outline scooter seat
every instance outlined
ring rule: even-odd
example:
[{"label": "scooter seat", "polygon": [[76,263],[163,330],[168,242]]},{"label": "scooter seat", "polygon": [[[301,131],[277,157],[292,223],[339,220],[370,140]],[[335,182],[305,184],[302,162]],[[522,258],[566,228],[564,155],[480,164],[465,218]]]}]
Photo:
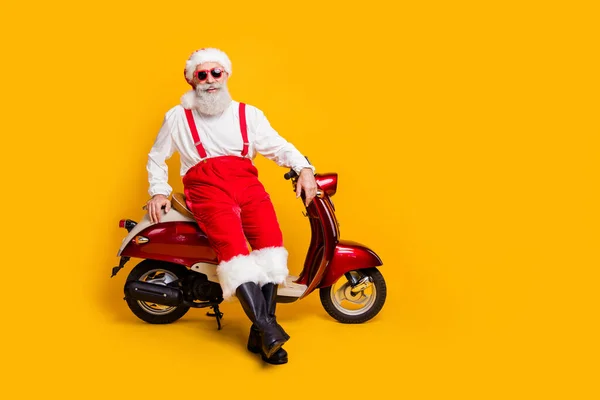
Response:
[{"label": "scooter seat", "polygon": [[193,213],[189,210],[186,203],[185,196],[183,193],[173,193],[172,198],[171,205],[172,203],[172,208],[174,209],[183,215],[188,217],[194,219]]}]

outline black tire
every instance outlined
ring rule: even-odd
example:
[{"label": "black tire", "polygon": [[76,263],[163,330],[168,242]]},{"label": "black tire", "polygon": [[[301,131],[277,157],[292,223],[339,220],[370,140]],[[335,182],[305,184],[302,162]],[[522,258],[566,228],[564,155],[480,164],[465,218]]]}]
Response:
[{"label": "black tire", "polygon": [[[135,299],[126,298],[127,305],[136,316],[147,323],[156,324],[168,324],[176,321],[185,315],[188,311],[190,307],[182,306],[172,307],[169,312],[153,314],[145,308]],[[155,269],[167,271],[174,275],[179,279],[182,279],[190,273],[188,269],[184,266],[155,260],[144,260],[131,270],[127,278],[127,282],[140,280],[145,274]]]},{"label": "black tire", "polygon": [[[332,317],[341,323],[354,324],[363,323],[372,319],[380,312],[384,305],[387,294],[387,290],[384,278],[377,268],[369,268],[350,272],[365,276],[369,276],[372,280],[373,289],[372,294],[375,298],[364,312],[348,310],[348,312],[344,312],[341,305],[337,304],[332,297],[332,290],[334,285],[324,288],[320,288],[320,300],[326,312]],[[340,279],[347,281],[343,275]]]}]

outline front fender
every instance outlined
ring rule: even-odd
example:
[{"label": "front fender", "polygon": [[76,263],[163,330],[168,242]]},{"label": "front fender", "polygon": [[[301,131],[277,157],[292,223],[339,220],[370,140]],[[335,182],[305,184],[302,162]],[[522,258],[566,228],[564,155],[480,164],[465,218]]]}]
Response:
[{"label": "front fender", "polygon": [[340,240],[335,248],[333,258],[325,275],[318,287],[327,287],[332,285],[342,276],[347,272],[355,270],[364,269],[380,266],[383,264],[379,256],[373,251],[362,244],[350,241]]}]

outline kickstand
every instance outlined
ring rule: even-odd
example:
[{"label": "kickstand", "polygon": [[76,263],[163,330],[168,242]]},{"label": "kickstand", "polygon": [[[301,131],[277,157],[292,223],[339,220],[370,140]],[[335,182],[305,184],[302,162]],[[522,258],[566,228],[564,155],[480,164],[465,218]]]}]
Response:
[{"label": "kickstand", "polygon": [[217,304],[215,304],[210,307],[210,308],[214,310],[214,313],[208,312],[207,311],[207,316],[217,317],[216,318],[218,326],[218,330],[221,330],[221,318],[223,317],[223,313],[219,311],[219,305]]}]

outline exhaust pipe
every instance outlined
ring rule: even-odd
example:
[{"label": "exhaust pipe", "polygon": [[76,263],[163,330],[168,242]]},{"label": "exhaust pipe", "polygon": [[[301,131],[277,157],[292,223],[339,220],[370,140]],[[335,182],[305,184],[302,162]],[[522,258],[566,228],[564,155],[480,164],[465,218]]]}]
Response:
[{"label": "exhaust pipe", "polygon": [[175,288],[138,281],[130,281],[125,284],[125,297],[131,299],[154,303],[166,306],[179,306],[183,301],[183,294],[181,290]]}]

